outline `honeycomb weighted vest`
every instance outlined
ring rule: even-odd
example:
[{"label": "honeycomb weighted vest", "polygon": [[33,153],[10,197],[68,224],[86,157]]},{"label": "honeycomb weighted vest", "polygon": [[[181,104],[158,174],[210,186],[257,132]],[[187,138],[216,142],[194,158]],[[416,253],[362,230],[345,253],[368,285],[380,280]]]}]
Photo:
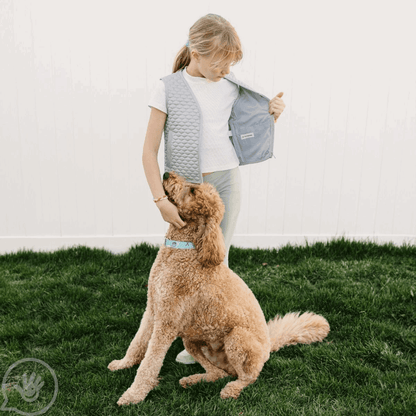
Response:
[{"label": "honeycomb weighted vest", "polygon": [[[173,171],[182,176],[189,182],[196,183],[203,183],[200,165],[199,143],[201,135],[202,117],[202,112],[196,97],[183,75],[183,69],[161,78],[165,85],[167,115],[164,128],[164,141],[165,149],[164,154],[165,172]],[[229,135],[241,165],[260,162],[268,159],[273,156],[274,132],[274,116],[269,113],[269,99],[237,79],[231,71],[224,78],[240,87],[238,98],[234,101],[229,121]]]}]

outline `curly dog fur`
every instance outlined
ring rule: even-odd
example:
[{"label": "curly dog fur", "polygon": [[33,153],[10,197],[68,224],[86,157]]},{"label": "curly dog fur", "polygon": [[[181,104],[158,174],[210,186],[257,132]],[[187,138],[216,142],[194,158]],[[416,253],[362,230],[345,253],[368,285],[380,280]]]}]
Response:
[{"label": "curly dog fur", "polygon": [[185,388],[203,380],[212,382],[230,375],[238,378],[230,382],[220,391],[221,398],[238,398],[243,388],[255,382],[271,353],[284,346],[299,343],[310,343],[323,340],[329,332],[329,324],[322,316],[307,312],[299,316],[299,313],[290,313],[281,318],[277,316],[266,324],[266,320],[258,302],[246,283],[223,263],[226,250],[220,225],[225,209],[217,190],[209,183],[196,184],[188,183],[180,176],[172,172],[164,175],[163,186],[170,201],[177,206],[179,213],[187,225],[180,229],[170,225],[166,237],[172,240],[193,242],[195,249],[177,249],[163,245],[159,251],[149,275],[147,305],[140,326],[123,359],[112,361],[107,367],[112,371],[127,368],[140,363],[134,382],[118,400],[119,405],[141,402],[159,382],[158,376],[168,349],[177,337],[181,337],[187,351],[199,362],[206,372],[182,378],[179,382]]}]

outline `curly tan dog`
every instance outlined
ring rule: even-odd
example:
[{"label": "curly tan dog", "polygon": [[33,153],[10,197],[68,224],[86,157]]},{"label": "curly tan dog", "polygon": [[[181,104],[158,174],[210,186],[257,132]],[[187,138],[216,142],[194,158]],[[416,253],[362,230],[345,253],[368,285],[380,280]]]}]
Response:
[{"label": "curly tan dog", "polygon": [[194,184],[188,183],[180,176],[172,172],[164,174],[163,186],[170,201],[176,205],[180,215],[187,225],[180,229],[170,225],[166,237],[171,240],[193,243],[194,248],[184,249],[162,246],[159,251],[149,275],[147,306],[138,331],[131,343],[123,359],[113,361],[107,366],[111,371],[127,368],[140,363],[134,382],[119,399],[118,405],[141,402],[159,382],[158,376],[168,349],[177,337],[181,337],[186,350],[199,362],[206,372],[182,378],[179,382],[185,388],[203,380],[213,382],[226,376],[238,376],[237,380],[229,382],[221,391],[220,398],[238,398],[243,388],[255,382],[271,353],[284,346],[299,343],[310,343],[323,340],[329,332],[329,324],[322,316],[311,313],[290,313],[281,318],[277,316],[267,324],[260,305],[246,283],[223,263],[225,255],[225,245],[220,225],[224,212],[224,206],[216,189],[210,183]]}]

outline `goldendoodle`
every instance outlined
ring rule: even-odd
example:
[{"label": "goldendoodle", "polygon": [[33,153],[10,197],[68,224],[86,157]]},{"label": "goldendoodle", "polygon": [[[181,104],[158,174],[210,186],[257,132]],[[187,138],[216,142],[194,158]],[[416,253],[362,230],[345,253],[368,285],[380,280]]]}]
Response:
[{"label": "goldendoodle", "polygon": [[163,185],[169,200],[177,206],[179,214],[187,224],[180,229],[170,225],[166,235],[165,244],[161,246],[150,272],[148,287],[147,305],[140,326],[123,359],[112,361],[107,367],[112,371],[127,368],[140,363],[134,382],[118,400],[119,405],[141,402],[159,382],[158,376],[168,349],[177,337],[181,337],[186,349],[207,372],[182,378],[179,382],[185,388],[203,380],[213,382],[223,377],[234,376],[237,380],[229,382],[221,391],[220,398],[238,398],[243,388],[255,382],[271,353],[284,346],[299,343],[306,344],[323,340],[331,330],[326,319],[313,313],[289,313],[282,317],[277,316],[267,323],[259,303],[246,283],[223,263],[226,249],[220,225],[225,209],[217,190],[209,183],[195,184],[189,183],[173,172],[163,175]]}]

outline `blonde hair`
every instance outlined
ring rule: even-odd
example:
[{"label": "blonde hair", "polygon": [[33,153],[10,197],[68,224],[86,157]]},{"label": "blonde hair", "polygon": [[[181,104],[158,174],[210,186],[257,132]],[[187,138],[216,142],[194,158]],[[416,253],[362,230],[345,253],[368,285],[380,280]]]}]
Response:
[{"label": "blonde hair", "polygon": [[191,50],[195,50],[200,56],[207,57],[213,56],[214,59],[210,65],[214,68],[220,67],[226,63],[230,63],[230,65],[234,65],[242,60],[243,54],[240,40],[234,27],[224,18],[215,14],[207,14],[196,21],[189,31],[189,46],[183,46],[174,59],[173,70],[173,74],[191,63]]}]

